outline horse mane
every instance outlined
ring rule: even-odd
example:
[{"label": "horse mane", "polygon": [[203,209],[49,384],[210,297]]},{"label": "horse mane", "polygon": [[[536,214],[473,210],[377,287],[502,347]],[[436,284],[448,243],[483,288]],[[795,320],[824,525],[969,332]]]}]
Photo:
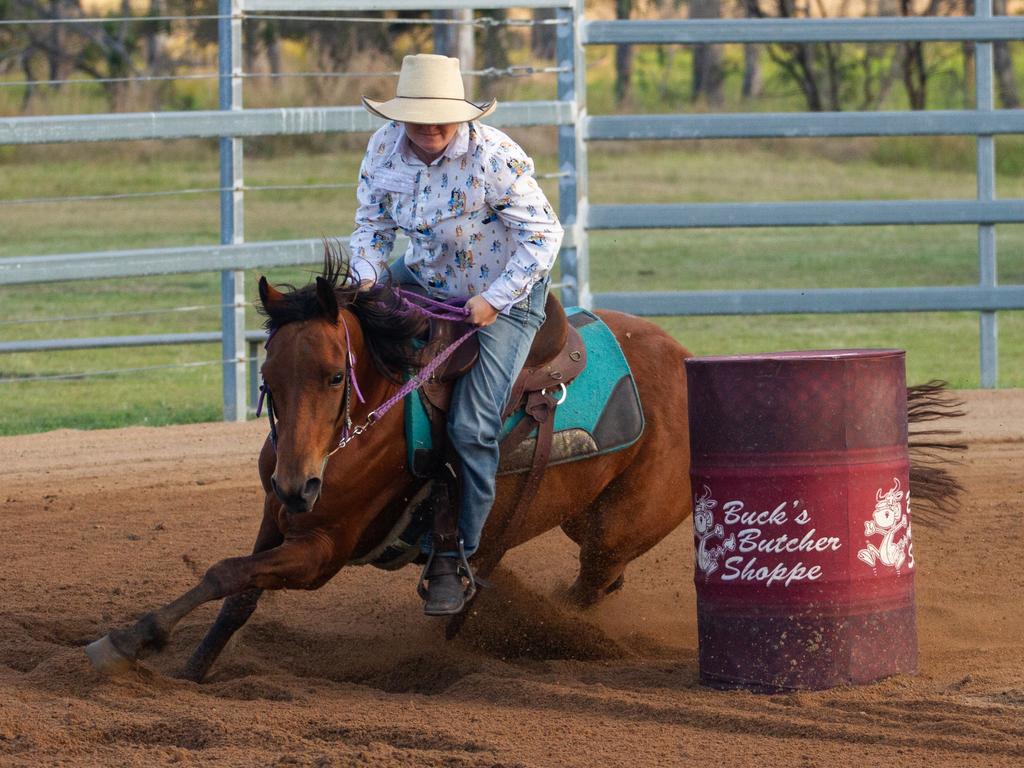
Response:
[{"label": "horse mane", "polygon": [[[352,271],[350,260],[340,245],[325,240],[323,260],[320,276],[332,286],[340,308],[349,309],[359,320],[369,353],[376,369],[387,378],[399,384],[408,369],[417,366],[416,351],[410,343],[425,328],[425,320],[402,299],[392,282],[389,272],[386,280],[363,291],[359,291],[359,280]],[[335,322],[335,318],[327,317],[316,295],[316,285],[315,281],[299,288],[286,282],[276,287],[283,292],[284,300],[267,307],[261,303],[257,310],[265,317],[264,327],[270,334],[288,323],[320,318]]]}]

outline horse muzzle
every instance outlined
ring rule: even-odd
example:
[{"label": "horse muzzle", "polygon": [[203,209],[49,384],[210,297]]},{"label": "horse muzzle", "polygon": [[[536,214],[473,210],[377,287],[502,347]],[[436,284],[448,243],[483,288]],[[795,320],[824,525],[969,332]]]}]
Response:
[{"label": "horse muzzle", "polygon": [[293,513],[305,513],[312,509],[320,494],[322,486],[322,478],[315,476],[310,476],[303,483],[300,489],[296,490],[290,489],[278,482],[276,474],[271,477],[271,485],[275,494],[288,510]]}]

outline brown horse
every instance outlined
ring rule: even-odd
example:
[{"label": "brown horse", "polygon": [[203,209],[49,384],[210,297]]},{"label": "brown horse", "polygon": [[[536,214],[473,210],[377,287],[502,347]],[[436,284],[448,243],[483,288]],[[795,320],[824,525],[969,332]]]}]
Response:
[{"label": "brown horse", "polygon": [[[201,604],[227,597],[216,621],[187,664],[184,676],[201,681],[234,632],[249,619],[264,589],[317,589],[344,567],[379,544],[424,484],[409,472],[400,408],[371,423],[369,413],[399,390],[399,380],[412,361],[410,340],[421,330],[422,320],[407,311],[392,287],[384,284],[359,293],[344,261],[328,250],[323,274],[312,285],[280,291],[261,278],[259,295],[272,337],[262,369],[277,415],[276,445],[268,436],[258,461],[265,496],[262,521],[251,556],[228,558],[212,566],[195,588],[126,629],[114,631],[88,647],[89,656],[100,670],[113,671],[164,647],[177,622]],[[643,436],[628,449],[550,468],[527,514],[508,526],[523,477],[499,476],[496,501],[474,560],[478,575],[487,578],[507,551],[559,525],[580,547],[580,570],[569,594],[574,603],[586,607],[622,585],[625,566],[659,542],[692,512],[688,466],[687,396],[682,361],[689,353],[654,323],[616,312],[601,312],[602,319],[613,329],[634,375],[646,418]],[[336,450],[347,415],[354,424],[369,426],[342,449]],[[365,405],[346,395],[352,373],[361,384]]]},{"label": "brown horse", "polygon": [[[343,260],[328,252],[323,273],[314,284],[281,292],[261,278],[260,299],[272,335],[262,373],[271,392],[278,422],[276,448],[268,437],[259,456],[259,468],[265,495],[262,521],[251,556],[226,559],[212,566],[195,588],[126,629],[114,631],[90,646],[90,657],[99,668],[111,670],[162,649],[178,621],[204,602],[227,598],[217,619],[185,668],[185,677],[201,681],[234,632],[248,620],[263,589],[318,589],[347,563],[371,550],[385,537],[422,485],[408,470],[401,408],[396,408],[335,453],[347,411],[356,425],[366,424],[368,413],[394,394],[411,357],[410,340],[420,331],[423,320],[409,313],[389,285],[358,293]],[[642,438],[625,450],[549,468],[528,513],[502,536],[494,535],[513,511],[522,476],[500,476],[495,504],[473,561],[479,575],[486,578],[508,550],[559,525],[580,547],[580,572],[569,593],[577,605],[588,606],[622,584],[624,567],[671,532],[691,511],[688,463],[686,388],[682,362],[689,353],[657,325],[619,312],[600,313],[617,337],[636,380],[646,418]],[[354,354],[354,371],[366,403],[344,402],[349,363],[347,343]]]}]

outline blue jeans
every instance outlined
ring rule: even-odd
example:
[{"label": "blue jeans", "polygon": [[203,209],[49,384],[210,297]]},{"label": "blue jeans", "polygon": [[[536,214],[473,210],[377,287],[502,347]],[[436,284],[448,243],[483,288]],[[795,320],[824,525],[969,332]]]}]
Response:
[{"label": "blue jeans", "polygon": [[[500,314],[494,323],[477,331],[480,353],[476,364],[456,382],[448,415],[448,436],[460,460],[462,488],[459,513],[459,527],[467,557],[478,549],[482,531],[494,501],[499,454],[498,438],[503,424],[501,416],[515,381],[525,361],[537,331],[545,320],[544,308],[550,279],[545,278],[534,286],[524,300],[512,306],[507,314]],[[416,282],[400,257],[391,267],[395,283]]]}]

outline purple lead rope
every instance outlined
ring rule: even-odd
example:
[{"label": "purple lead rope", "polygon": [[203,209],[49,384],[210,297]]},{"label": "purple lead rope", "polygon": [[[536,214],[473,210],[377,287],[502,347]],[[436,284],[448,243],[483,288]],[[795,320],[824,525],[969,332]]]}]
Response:
[{"label": "purple lead rope", "polygon": [[[368,414],[366,424],[349,433],[348,422],[343,426],[339,443],[332,454],[377,421],[410,393],[423,386],[437,369],[446,362],[459,347],[478,331],[480,327],[472,327],[452,343],[413,376],[390,398]],[[453,322],[464,322],[470,314],[462,304],[466,299],[454,299],[446,302],[398,288],[397,295],[413,310],[429,318]],[[342,318],[346,342],[346,349],[350,383],[359,403],[366,403],[358,384],[355,370],[356,357],[352,350],[348,326]],[[256,415],[260,415],[268,389],[261,385]],[[264,348],[270,344],[269,336]]]},{"label": "purple lead rope", "polygon": [[[448,346],[406,382],[394,395],[368,414],[366,424],[356,427],[350,434],[347,423],[344,427],[337,446],[330,455],[342,448],[376,422],[408,395],[425,384],[439,367],[446,362],[457,349],[480,329],[472,327]],[[463,306],[438,300],[403,290],[398,288],[398,295],[411,309],[427,317],[445,321],[458,322],[465,321],[470,312]],[[358,386],[355,382],[354,357],[350,366],[352,383],[358,395]],[[346,337],[349,332],[346,325]]]},{"label": "purple lead rope", "polygon": [[[474,326],[453,342],[421,369],[394,395],[373,411],[372,421],[376,421],[405,397],[413,391],[424,385],[435,371],[466,341],[480,329]],[[402,289],[398,289],[399,294],[407,304],[425,316],[435,319],[456,322],[464,321],[470,313],[465,307],[441,301]],[[439,308],[440,312],[421,305],[421,303]]]}]

